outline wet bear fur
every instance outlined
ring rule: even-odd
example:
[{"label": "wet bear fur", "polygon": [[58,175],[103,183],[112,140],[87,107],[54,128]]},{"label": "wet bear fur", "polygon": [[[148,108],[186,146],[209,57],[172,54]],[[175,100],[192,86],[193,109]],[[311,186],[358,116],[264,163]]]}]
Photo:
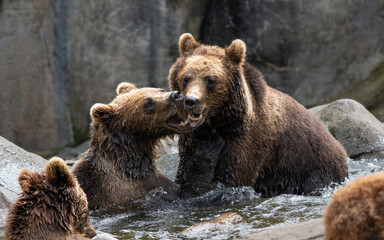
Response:
[{"label": "wet bear fur", "polygon": [[[333,182],[342,182],[347,175],[347,156],[343,147],[313,115],[291,97],[268,86],[260,71],[245,61],[246,45],[240,40],[234,40],[230,46],[223,48],[201,44],[195,41],[191,34],[183,34],[179,41],[179,57],[170,70],[168,79],[171,89],[183,92],[185,102],[184,119],[189,114],[195,116],[202,115],[204,120],[190,133],[191,126],[185,126],[186,133],[181,135],[179,139],[180,161],[176,181],[180,186],[182,195],[191,192],[199,192],[200,182],[198,178],[192,179],[188,177],[201,175],[200,170],[194,166],[198,160],[190,162],[190,156],[194,155],[204,139],[198,136],[211,136],[210,139],[224,139],[225,145],[216,161],[212,161],[205,172],[211,172],[210,177],[204,176],[204,190],[209,189],[208,184],[220,181],[228,186],[251,186],[265,197],[284,193],[295,194],[311,194],[315,190],[326,186]],[[192,105],[187,99],[195,99]]]},{"label": "wet bear fur", "polygon": [[384,240],[384,172],[380,172],[372,175],[362,177],[352,182],[339,190],[333,195],[332,200],[326,210],[324,218],[325,232],[325,240]]},{"label": "wet bear fur", "polygon": [[91,109],[92,121],[90,129],[90,147],[73,167],[73,171],[87,196],[90,209],[97,209],[127,204],[137,199],[145,197],[149,191],[161,187],[168,193],[162,197],[166,199],[176,199],[179,189],[177,184],[165,177],[155,166],[156,154],[156,149],[161,138],[168,136],[174,132],[166,126],[166,120],[177,111],[177,101],[170,100],[170,93],[158,88],[137,88],[131,83],[121,83],[117,89],[117,97],[109,104],[95,104]]},{"label": "wet bear fur", "polygon": [[89,219],[88,212],[88,204],[86,196],[79,185],[75,177],[69,171],[66,164],[62,159],[55,157],[50,160],[47,164],[44,172],[41,174],[24,170],[20,172],[18,179],[22,192],[16,202],[11,206],[7,218],[4,240],[29,239],[56,239],[60,240],[73,239],[86,239],[94,237],[96,233]]}]

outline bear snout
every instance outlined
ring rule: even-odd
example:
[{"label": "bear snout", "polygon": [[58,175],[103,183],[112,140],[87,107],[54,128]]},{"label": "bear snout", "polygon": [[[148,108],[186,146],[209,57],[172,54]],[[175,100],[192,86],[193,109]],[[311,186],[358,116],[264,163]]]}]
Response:
[{"label": "bear snout", "polygon": [[187,110],[192,110],[198,105],[199,101],[196,97],[192,96],[186,96],[185,100],[184,101],[185,108],[189,109]]},{"label": "bear snout", "polygon": [[170,94],[169,99],[172,101],[177,101],[175,102],[183,101],[184,99],[184,97],[182,93],[178,91],[174,91]]}]

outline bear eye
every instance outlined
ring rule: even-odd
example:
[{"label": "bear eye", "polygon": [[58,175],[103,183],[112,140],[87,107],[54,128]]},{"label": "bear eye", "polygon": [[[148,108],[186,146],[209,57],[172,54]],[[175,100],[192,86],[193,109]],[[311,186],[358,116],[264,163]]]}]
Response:
[{"label": "bear eye", "polygon": [[214,87],[216,84],[216,79],[212,77],[206,77],[205,80],[208,87]]},{"label": "bear eye", "polygon": [[144,103],[144,109],[148,111],[152,111],[154,108],[154,103],[152,99],[146,99]]},{"label": "bear eye", "polygon": [[188,76],[184,76],[183,79],[183,84],[186,85],[187,85],[190,80],[190,77]]}]

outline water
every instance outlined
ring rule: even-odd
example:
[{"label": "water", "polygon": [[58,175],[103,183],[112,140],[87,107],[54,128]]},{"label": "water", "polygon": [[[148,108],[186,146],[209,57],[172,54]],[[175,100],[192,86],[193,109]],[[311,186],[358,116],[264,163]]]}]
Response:
[{"label": "water", "polygon": [[[332,193],[341,186],[335,185],[322,190],[322,196],[281,195],[271,198],[262,198],[249,187],[226,188],[222,185],[218,184],[213,191],[197,198],[172,202],[165,202],[158,196],[164,193],[159,189],[155,190],[144,200],[138,201],[128,206],[98,210],[91,213],[92,222],[97,230],[108,233],[119,239],[175,239],[186,238],[177,233],[196,223],[212,219],[226,212],[235,212],[241,215],[246,221],[231,228],[226,231],[205,233],[198,236],[190,236],[194,239],[231,239],[245,236],[264,229],[296,223],[320,217],[322,216],[326,205],[330,202]],[[361,176],[384,170],[384,159],[374,159],[349,160],[350,179],[345,182],[347,183]]]}]

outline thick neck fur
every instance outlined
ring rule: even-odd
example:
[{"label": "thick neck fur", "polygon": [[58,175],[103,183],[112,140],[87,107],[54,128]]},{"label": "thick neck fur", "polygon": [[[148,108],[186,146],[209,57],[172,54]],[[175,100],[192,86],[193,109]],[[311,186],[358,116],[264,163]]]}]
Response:
[{"label": "thick neck fur", "polygon": [[128,178],[138,178],[145,177],[154,170],[154,159],[156,158],[155,147],[159,144],[159,139],[155,140],[146,138],[140,138],[140,136],[134,136],[131,134],[127,134],[127,129],[113,130],[108,130],[96,123],[91,123],[91,139],[90,148],[88,152],[88,156],[91,161],[97,161],[96,164],[101,163],[104,158],[104,160],[113,162]]},{"label": "thick neck fur", "polygon": [[[250,122],[250,117],[246,116],[247,114],[254,114],[256,108],[257,108],[263,103],[265,91],[267,86],[260,72],[254,67],[247,63],[242,66],[231,71],[231,81],[230,90],[231,94],[228,102],[223,105],[224,106],[221,112],[215,116],[213,116],[209,122],[209,125],[214,126],[225,132],[229,132],[234,135],[241,134]],[[251,103],[247,102],[247,94],[250,94],[251,99]],[[248,110],[248,104],[252,104],[251,113]],[[248,93],[244,85],[247,84],[248,88]]]}]

